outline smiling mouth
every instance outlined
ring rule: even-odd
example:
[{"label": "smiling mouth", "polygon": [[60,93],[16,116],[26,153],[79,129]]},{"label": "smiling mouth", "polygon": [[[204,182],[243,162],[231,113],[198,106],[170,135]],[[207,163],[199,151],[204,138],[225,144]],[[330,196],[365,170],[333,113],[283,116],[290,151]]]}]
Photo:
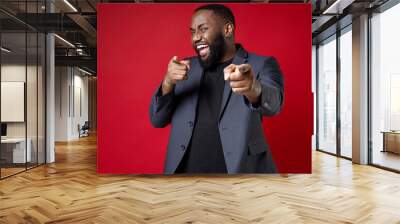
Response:
[{"label": "smiling mouth", "polygon": [[196,48],[199,53],[199,54],[201,57],[205,57],[209,51],[209,46],[205,44],[198,44],[200,45],[196,45]]}]

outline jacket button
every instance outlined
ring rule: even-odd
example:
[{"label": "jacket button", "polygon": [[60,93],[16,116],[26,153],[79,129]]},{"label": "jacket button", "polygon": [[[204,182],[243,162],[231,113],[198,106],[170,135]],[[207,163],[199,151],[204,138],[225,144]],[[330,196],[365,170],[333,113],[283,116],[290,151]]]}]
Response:
[{"label": "jacket button", "polygon": [[186,147],[184,146],[186,145],[180,145],[181,150],[184,151]]},{"label": "jacket button", "polygon": [[189,127],[193,127],[194,123],[191,121],[188,122],[189,126]]}]

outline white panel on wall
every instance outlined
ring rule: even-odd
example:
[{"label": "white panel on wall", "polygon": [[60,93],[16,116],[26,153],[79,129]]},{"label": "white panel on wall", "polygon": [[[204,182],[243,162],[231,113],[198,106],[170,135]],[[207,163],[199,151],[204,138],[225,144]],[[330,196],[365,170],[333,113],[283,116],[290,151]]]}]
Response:
[{"label": "white panel on wall", "polygon": [[24,122],[24,82],[1,82],[1,122]]}]

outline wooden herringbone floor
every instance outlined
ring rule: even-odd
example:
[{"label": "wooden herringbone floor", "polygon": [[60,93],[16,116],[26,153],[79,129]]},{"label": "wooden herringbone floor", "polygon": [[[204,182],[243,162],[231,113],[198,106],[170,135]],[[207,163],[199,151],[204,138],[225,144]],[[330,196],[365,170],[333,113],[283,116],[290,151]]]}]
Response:
[{"label": "wooden herringbone floor", "polygon": [[288,177],[261,175],[205,176],[196,177],[115,175],[96,175],[96,137],[90,137],[66,144],[56,144],[56,163],[40,167],[0,181],[0,223],[212,223],[312,223],[400,223],[400,175],[372,167],[355,165],[348,161],[318,152],[313,153],[313,175],[292,175]]}]

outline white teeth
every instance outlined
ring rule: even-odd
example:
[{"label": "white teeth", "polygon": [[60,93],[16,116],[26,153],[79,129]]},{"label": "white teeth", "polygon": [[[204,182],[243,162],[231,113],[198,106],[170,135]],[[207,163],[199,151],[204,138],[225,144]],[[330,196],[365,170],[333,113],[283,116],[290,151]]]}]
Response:
[{"label": "white teeth", "polygon": [[197,48],[199,50],[203,48],[207,47],[207,45],[198,45]]}]

